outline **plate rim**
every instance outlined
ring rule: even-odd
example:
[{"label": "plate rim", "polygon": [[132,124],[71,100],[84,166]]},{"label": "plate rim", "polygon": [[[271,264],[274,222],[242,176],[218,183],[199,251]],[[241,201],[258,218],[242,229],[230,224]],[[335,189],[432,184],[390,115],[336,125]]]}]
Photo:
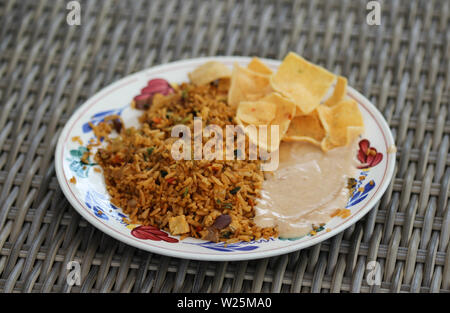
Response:
[{"label": "plate rim", "polygon": [[[186,259],[212,261],[233,261],[258,259],[280,255],[307,248],[335,236],[357,222],[371,210],[384,194],[392,180],[396,161],[396,152],[389,153],[389,147],[395,144],[391,129],[381,113],[368,99],[349,85],[347,93],[365,108],[380,128],[387,147],[386,159],[387,163],[384,178],[365,206],[358,211],[352,214],[351,219],[344,221],[330,231],[318,234],[307,241],[295,243],[272,250],[245,252],[238,252],[223,254],[211,253],[203,254],[187,251],[176,251],[161,247],[149,245],[136,239],[135,240],[115,231],[100,220],[95,217],[82,207],[67,185],[62,182],[67,182],[62,165],[64,159],[58,157],[64,150],[65,139],[69,135],[71,127],[94,100],[100,101],[104,93],[142,75],[152,76],[157,74],[158,70],[171,68],[180,65],[188,66],[188,65],[215,60],[237,61],[246,62],[250,61],[253,57],[237,56],[213,56],[185,59],[163,64],[148,68],[126,76],[104,87],[90,97],[72,113],[59,136],[54,154],[55,160],[55,169],[58,183],[64,195],[74,209],[93,226],[110,236],[124,243],[143,250],[167,256]],[[280,60],[260,58],[264,62],[277,66],[281,64]]]}]

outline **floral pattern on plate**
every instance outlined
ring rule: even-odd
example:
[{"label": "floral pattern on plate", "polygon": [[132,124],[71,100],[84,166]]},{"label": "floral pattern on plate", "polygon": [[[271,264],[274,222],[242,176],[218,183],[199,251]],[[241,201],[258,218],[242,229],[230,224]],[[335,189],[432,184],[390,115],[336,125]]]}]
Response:
[{"label": "floral pattern on plate", "polygon": [[88,152],[87,148],[83,146],[81,146],[77,148],[79,149],[74,149],[70,150],[70,157],[66,160],[71,163],[70,164],[69,166],[71,171],[78,177],[81,178],[88,178],[90,168],[98,164],[92,162],[91,161],[89,156],[85,159],[89,162],[85,164],[82,160],[84,153]]}]

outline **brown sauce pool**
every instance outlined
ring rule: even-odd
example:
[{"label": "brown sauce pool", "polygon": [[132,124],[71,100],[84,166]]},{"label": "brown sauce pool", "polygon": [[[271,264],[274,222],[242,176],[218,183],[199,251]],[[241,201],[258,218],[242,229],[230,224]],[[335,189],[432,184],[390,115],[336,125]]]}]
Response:
[{"label": "brown sauce pool", "polygon": [[263,185],[262,194],[255,207],[256,214],[254,220],[257,225],[263,227],[278,227],[280,237],[289,238],[302,236],[313,230],[312,225],[318,226],[323,223],[327,223],[331,218],[331,214],[338,208],[345,208],[349,196],[348,179],[357,175],[357,161],[356,157],[357,145],[356,141],[350,145],[333,149],[325,153],[320,148],[309,143],[291,142],[282,142],[279,151],[279,165],[277,170],[264,181]]}]

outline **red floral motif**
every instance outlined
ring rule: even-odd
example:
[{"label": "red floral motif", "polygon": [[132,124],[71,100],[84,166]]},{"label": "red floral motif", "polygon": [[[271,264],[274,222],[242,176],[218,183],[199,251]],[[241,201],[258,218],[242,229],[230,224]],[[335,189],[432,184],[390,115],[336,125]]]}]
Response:
[{"label": "red floral motif", "polygon": [[143,94],[148,94],[161,93],[165,95],[173,92],[173,89],[167,81],[163,79],[157,78],[156,79],[152,79],[148,81],[147,86],[142,89],[141,92]]},{"label": "red floral motif", "polygon": [[139,239],[148,239],[156,241],[160,241],[162,240],[171,243],[177,243],[178,239],[169,236],[166,232],[162,231],[157,228],[153,226],[138,226],[131,231],[131,235]]},{"label": "red floral motif", "polygon": [[135,96],[133,100],[135,103],[135,107],[138,109],[144,110],[151,106],[152,102],[153,96],[158,93],[165,95],[169,94],[174,92],[174,90],[167,81],[163,79],[158,78],[156,79],[152,79],[148,81],[147,86],[142,89],[140,94]]},{"label": "red floral motif", "polygon": [[363,169],[375,166],[381,162],[383,158],[383,154],[377,151],[374,147],[370,147],[370,143],[368,139],[364,139],[359,142],[358,159],[358,160],[363,164],[358,167],[359,169]]}]

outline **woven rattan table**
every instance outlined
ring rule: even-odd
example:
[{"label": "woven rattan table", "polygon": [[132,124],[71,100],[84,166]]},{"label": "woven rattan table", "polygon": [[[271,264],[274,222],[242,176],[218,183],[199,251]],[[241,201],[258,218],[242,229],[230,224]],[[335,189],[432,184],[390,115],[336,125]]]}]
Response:
[{"label": "woven rattan table", "polygon": [[[140,1],[80,1],[80,25],[68,25],[66,0],[0,1],[0,291],[11,292],[345,292],[450,292],[450,204],[449,200],[450,168],[449,140],[450,136],[449,92],[450,78],[450,0],[379,1],[382,13],[380,25],[368,25],[366,1],[185,1],[162,0]],[[292,50],[309,59],[349,78],[349,83],[374,102],[389,123],[396,140],[398,154],[395,176],[386,193],[372,211],[352,227],[329,240],[308,249],[272,258],[239,262],[201,262],[166,257],[141,251],[114,240],[88,224],[69,204],[60,190],[55,174],[53,155],[58,136],[73,111],[101,88],[133,72],[155,65],[181,59],[211,55],[251,55],[279,59]],[[81,286],[66,284],[66,264],[73,259],[81,263]],[[380,262],[381,284],[369,284],[367,265],[371,261]]]}]

